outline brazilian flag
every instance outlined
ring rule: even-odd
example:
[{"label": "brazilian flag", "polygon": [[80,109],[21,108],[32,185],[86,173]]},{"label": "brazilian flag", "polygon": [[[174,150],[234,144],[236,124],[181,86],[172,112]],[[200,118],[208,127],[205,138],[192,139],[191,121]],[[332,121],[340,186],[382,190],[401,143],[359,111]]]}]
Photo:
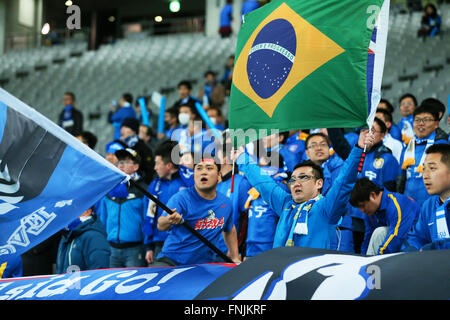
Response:
[{"label": "brazilian flag", "polygon": [[[244,129],[264,129],[284,131],[301,129],[342,127],[347,128],[360,127],[373,121],[374,114],[379,101],[386,43],[389,8],[389,0],[275,0],[244,16],[244,22],[238,36],[230,101],[229,119],[230,129]],[[253,137],[263,137],[260,133]]]}]

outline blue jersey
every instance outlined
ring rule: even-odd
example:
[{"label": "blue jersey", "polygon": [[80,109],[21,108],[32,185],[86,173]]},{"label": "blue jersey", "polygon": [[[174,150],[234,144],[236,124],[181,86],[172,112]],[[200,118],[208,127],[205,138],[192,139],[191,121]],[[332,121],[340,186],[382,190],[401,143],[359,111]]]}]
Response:
[{"label": "blue jersey", "polygon": [[362,171],[358,177],[359,178],[366,177],[373,182],[378,185],[386,188],[391,191],[396,191],[396,181],[401,172],[399,163],[392,154],[390,150],[380,143],[379,145],[373,147],[366,155]]},{"label": "blue jersey", "polygon": [[336,154],[332,154],[326,162],[322,164],[323,173],[324,177],[324,182],[322,190],[322,195],[326,195],[328,191],[331,187],[333,183],[333,182],[337,177],[344,163],[344,161]]},{"label": "blue jersey", "polygon": [[301,162],[301,153],[293,151],[291,151],[289,147],[283,144],[281,144],[265,151],[275,151],[279,153],[283,158],[284,162],[284,170],[292,172],[297,164]]},{"label": "blue jersey", "polygon": [[225,4],[220,13],[220,22],[219,26],[221,27],[226,26],[231,26],[231,24],[233,9],[231,4]]},{"label": "blue jersey", "polygon": [[12,255],[11,256],[8,261],[0,260],[0,279],[22,277],[23,271],[23,265],[22,260],[20,256],[16,256]]},{"label": "blue jersey", "polygon": [[[267,204],[256,189],[253,188],[249,190],[246,205],[249,209],[248,214],[248,221],[246,247],[246,256],[249,257],[254,256],[262,252],[272,249],[273,245],[276,228],[279,219],[279,215]],[[288,192],[287,185],[280,181],[278,185]]]},{"label": "blue jersey", "polygon": [[202,154],[206,153],[208,154],[215,155],[215,152],[214,147],[215,149],[214,137],[209,134],[207,130],[202,130],[202,131],[195,134],[191,137],[190,138],[190,151],[198,154]]},{"label": "blue jersey", "polygon": [[[434,195],[427,199],[423,204],[420,210],[419,216],[417,221],[410,232],[408,234],[406,242],[404,244],[403,249],[408,249],[412,247],[418,250],[429,244],[434,243],[437,250],[438,249],[450,249],[449,235],[439,235],[438,228],[438,223],[446,223],[448,232],[448,226],[450,226],[450,214],[448,213],[448,209],[443,209],[442,213],[438,212],[442,204],[438,195]],[[443,222],[437,222],[438,218],[445,219]],[[443,245],[439,245],[441,241]]]},{"label": "blue jersey", "polygon": [[[166,205],[172,209],[176,208],[178,213],[182,215],[183,220],[213,244],[218,243],[218,238],[223,237],[222,232],[227,232],[231,231],[233,227],[232,214],[232,205],[231,200],[221,193],[217,192],[215,199],[211,200],[204,199],[199,195],[194,186],[177,192],[169,201]],[[174,261],[176,265],[186,265],[213,262],[214,256],[214,252],[204,244],[195,236],[182,225],[172,225],[169,230],[168,234],[158,258],[166,257]],[[162,215],[166,216],[168,215],[165,211]]]},{"label": "blue jersey", "polygon": [[[170,180],[157,177],[151,182],[148,188],[148,192],[158,198],[162,203],[166,204],[172,196],[183,189],[193,185],[194,184],[192,170],[181,166],[180,169],[172,175]],[[143,230],[145,235],[144,243],[151,249],[155,242],[163,242],[167,237],[167,232],[158,230],[157,227],[157,221],[163,210],[152,201],[146,197],[146,215],[144,221],[144,226]]]},{"label": "blue jersey", "polygon": [[398,141],[402,142],[402,133],[400,128],[396,124],[392,123],[392,125],[389,131],[389,133],[393,138],[398,140]]},{"label": "blue jersey", "polygon": [[124,106],[120,108],[115,112],[114,113],[110,113],[109,117],[109,121],[113,124],[114,130],[114,140],[119,139],[120,139],[121,135],[120,131],[121,129],[121,125],[124,119],[129,118],[137,118],[136,113],[134,109],[131,105],[127,105],[129,106]]},{"label": "blue jersey", "polygon": [[394,192],[390,192],[385,189],[383,192],[379,208],[374,215],[369,216],[365,215],[365,234],[361,249],[361,254],[366,254],[371,236],[374,230],[379,227],[389,227],[387,235],[383,242],[378,249],[377,254],[383,254],[399,252],[402,244],[406,238],[408,233],[417,220],[420,208],[416,202],[406,196]]},{"label": "blue jersey", "polygon": [[295,161],[301,162],[305,159],[306,155],[305,153],[306,149],[305,143],[306,139],[308,136],[308,134],[303,132],[297,132],[297,133],[289,137],[286,141],[286,148],[292,153],[297,154],[296,156],[297,160]]},{"label": "blue jersey", "polygon": [[258,1],[254,0],[247,0],[242,3],[242,8],[241,12],[243,16],[244,15],[260,7]]}]

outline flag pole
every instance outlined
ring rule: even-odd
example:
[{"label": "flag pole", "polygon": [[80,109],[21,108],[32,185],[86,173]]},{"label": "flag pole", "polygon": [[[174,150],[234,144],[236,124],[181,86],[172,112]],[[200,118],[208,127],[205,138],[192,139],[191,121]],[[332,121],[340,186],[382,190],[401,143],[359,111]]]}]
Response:
[{"label": "flag pole", "polygon": [[[231,259],[204,237],[196,230],[182,219],[180,224],[187,229],[202,242],[228,263],[235,263]],[[157,198],[151,194],[144,188],[138,184],[131,178],[129,181],[131,185],[135,186],[137,188],[142,192],[156,204],[169,214],[175,213]]]},{"label": "flag pole", "polygon": [[364,145],[364,147],[360,160],[358,167],[358,174],[362,172],[363,166],[365,161],[367,145]]},{"label": "flag pole", "polygon": [[229,192],[233,193],[234,188],[234,184],[235,168],[235,159],[233,158],[232,170],[231,185],[231,191]]}]

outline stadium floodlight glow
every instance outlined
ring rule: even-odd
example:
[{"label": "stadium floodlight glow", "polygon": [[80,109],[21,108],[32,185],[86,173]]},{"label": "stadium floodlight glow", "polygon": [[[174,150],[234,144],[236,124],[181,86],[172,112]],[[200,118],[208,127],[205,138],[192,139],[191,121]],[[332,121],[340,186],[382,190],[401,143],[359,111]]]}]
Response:
[{"label": "stadium floodlight glow", "polygon": [[172,0],[174,1],[170,1],[169,6],[169,10],[172,12],[179,12],[180,10],[180,6],[181,8],[180,2],[177,0]]},{"label": "stadium floodlight glow", "polygon": [[160,16],[155,16],[154,20],[156,21],[154,22],[159,22],[157,23],[162,22],[163,18]]},{"label": "stadium floodlight glow", "polygon": [[67,0],[65,3],[65,5],[69,7],[72,6],[73,2],[71,0]]},{"label": "stadium floodlight glow", "polygon": [[42,28],[41,30],[41,34],[43,35],[47,35],[49,33],[50,29],[50,27],[49,23],[45,23]]}]

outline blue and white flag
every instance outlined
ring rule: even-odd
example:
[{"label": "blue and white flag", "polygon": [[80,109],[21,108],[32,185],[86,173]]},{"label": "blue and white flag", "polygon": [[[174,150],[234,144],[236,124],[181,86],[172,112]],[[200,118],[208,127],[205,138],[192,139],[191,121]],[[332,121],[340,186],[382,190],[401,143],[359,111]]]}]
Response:
[{"label": "blue and white flag", "polygon": [[54,123],[7,92],[0,88],[0,256],[0,261],[7,261],[13,255],[19,255],[27,251],[63,228],[98,201],[109,191],[128,177],[91,149]]}]

